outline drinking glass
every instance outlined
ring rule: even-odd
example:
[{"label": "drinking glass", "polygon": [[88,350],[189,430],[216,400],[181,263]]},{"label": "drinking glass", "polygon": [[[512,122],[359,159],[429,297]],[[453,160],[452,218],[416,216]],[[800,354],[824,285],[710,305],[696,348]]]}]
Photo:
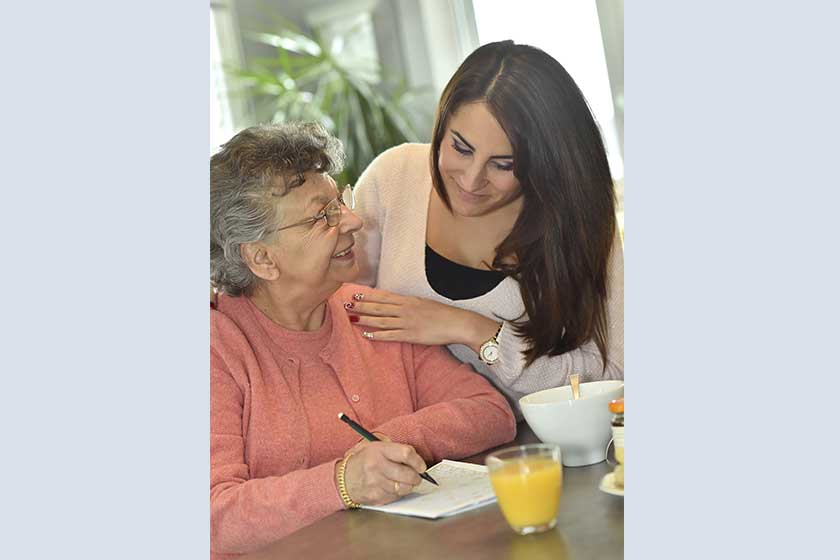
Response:
[{"label": "drinking glass", "polygon": [[561,451],[559,446],[547,444],[529,444],[515,447],[506,448],[488,455],[485,461],[488,468],[491,482],[501,510],[509,525],[518,533],[522,535],[546,531],[555,528],[562,489],[562,476]]}]

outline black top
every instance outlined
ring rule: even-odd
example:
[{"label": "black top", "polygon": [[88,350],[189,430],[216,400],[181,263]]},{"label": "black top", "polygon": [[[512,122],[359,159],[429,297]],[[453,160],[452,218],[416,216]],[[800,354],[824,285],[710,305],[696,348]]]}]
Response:
[{"label": "black top", "polygon": [[435,252],[427,243],[425,253],[425,267],[427,280],[434,291],[451,300],[461,300],[474,298],[485,294],[492,290],[506,277],[505,273],[492,270],[481,270],[468,267],[454,262]]}]

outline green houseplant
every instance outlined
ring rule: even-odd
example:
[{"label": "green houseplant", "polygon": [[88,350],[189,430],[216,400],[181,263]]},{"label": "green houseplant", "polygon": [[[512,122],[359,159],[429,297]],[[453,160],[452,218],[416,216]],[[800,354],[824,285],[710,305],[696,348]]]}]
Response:
[{"label": "green houseplant", "polygon": [[388,148],[406,142],[419,141],[404,106],[417,91],[409,91],[404,86],[381,79],[381,70],[376,62],[351,55],[345,39],[354,29],[350,29],[327,43],[317,34],[308,36],[289,25],[278,33],[248,33],[247,38],[275,47],[275,56],[256,59],[245,68],[233,71],[243,86],[253,91],[264,102],[271,104],[274,122],[305,120],[319,121],[342,141],[347,157],[345,168],[337,180],[342,183],[355,183],[361,173],[377,155]]}]

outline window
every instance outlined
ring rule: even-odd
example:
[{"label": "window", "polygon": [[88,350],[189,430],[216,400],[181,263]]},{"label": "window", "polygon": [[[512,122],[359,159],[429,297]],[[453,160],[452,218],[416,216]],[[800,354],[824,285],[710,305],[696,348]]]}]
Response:
[{"label": "window", "polygon": [[211,154],[215,153],[220,145],[229,139],[233,134],[234,129],[227,87],[225,79],[215,18],[215,10],[211,7],[211,15],[210,19],[211,27],[211,63],[210,116],[210,150]]}]

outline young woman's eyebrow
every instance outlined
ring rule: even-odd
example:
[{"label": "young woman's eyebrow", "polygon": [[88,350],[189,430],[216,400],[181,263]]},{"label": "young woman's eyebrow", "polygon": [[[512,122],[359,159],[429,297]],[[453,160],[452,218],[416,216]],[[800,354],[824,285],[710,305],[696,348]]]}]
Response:
[{"label": "young woman's eyebrow", "polygon": [[[475,148],[467,141],[464,138],[461,134],[453,129],[452,134],[456,136],[461,142],[467,146],[470,150],[475,151]],[[488,159],[513,159],[513,155],[493,155]]]}]

